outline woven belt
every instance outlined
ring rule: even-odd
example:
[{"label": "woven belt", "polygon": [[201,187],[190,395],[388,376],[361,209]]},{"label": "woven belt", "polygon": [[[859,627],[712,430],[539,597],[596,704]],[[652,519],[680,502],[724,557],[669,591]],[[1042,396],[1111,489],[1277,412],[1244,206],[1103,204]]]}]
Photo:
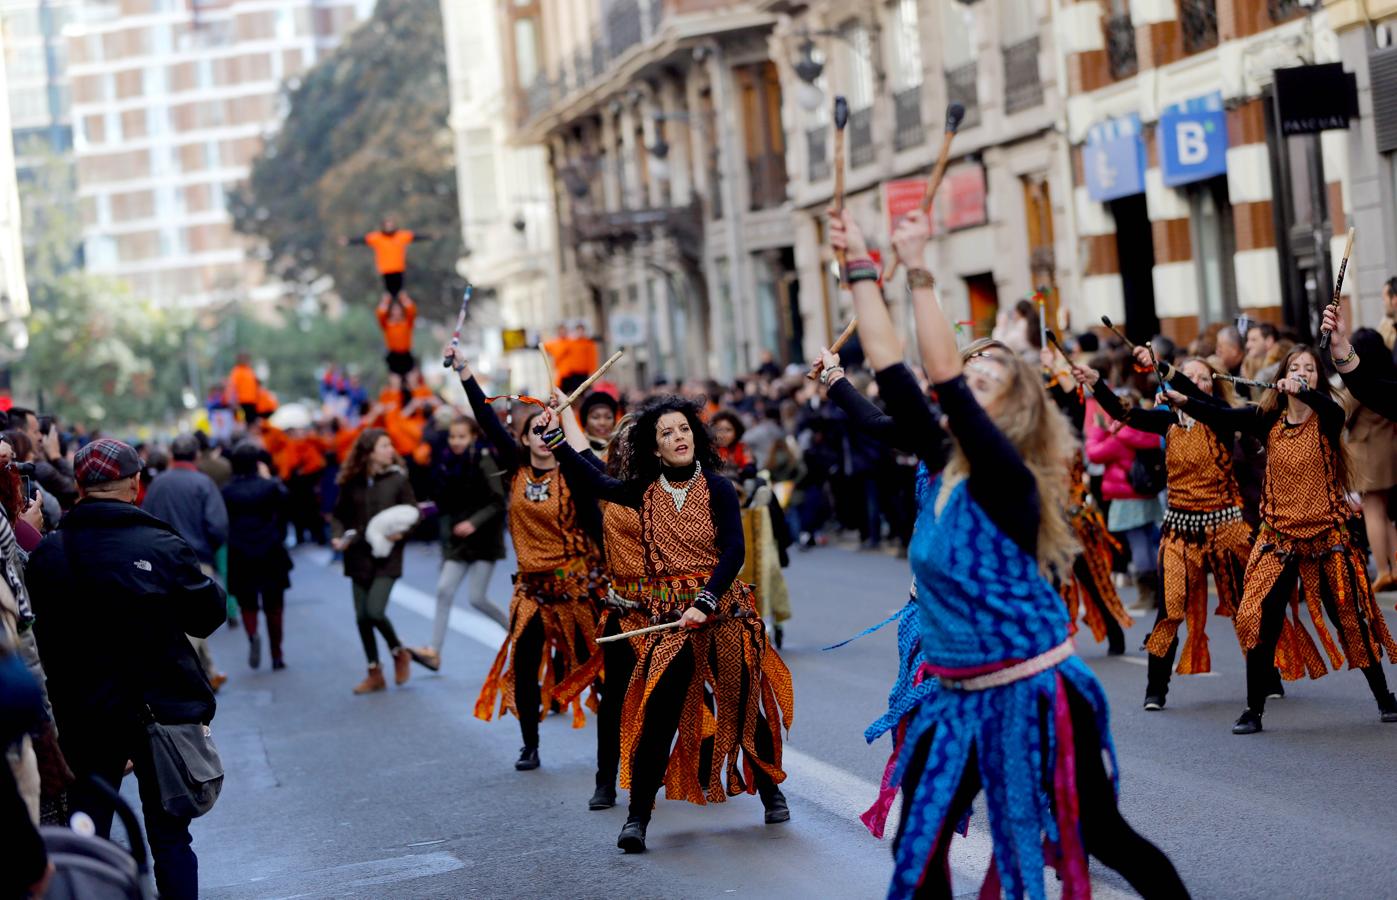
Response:
[{"label": "woven belt", "polygon": [[948,689],[962,691],[978,691],[1004,686],[1034,676],[1055,666],[1074,654],[1073,641],[1069,638],[1059,645],[1039,655],[999,670],[985,674],[962,679],[955,679],[943,676],[939,678],[941,685]]},{"label": "woven belt", "polygon": [[1236,521],[1241,521],[1243,517],[1242,510],[1239,506],[1225,509],[1210,511],[1189,511],[1167,508],[1163,521],[1164,527],[1184,531],[1200,532]]}]

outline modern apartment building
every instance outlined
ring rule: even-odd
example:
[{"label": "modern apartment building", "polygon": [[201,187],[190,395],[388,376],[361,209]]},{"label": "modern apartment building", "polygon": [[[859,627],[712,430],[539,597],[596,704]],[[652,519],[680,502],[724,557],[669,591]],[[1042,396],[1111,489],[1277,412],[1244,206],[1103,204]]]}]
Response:
[{"label": "modern apartment building", "polygon": [[22,180],[35,152],[46,151],[65,157],[72,150],[71,93],[67,77],[67,47],[63,32],[82,0],[0,0],[0,25],[3,29],[3,42],[13,136]]},{"label": "modern apartment building", "polygon": [[279,287],[266,283],[251,242],[234,232],[225,199],[229,188],[247,177],[252,162],[285,113],[281,89],[336,46],[343,35],[371,12],[371,0],[86,0],[66,32],[78,187],[87,271],[127,281],[135,293],[169,304],[198,305],[277,296]]},{"label": "modern apartment building", "polygon": [[[558,294],[554,252],[557,231],[546,151],[542,147],[511,145],[513,95],[507,92],[502,60],[503,20],[497,0],[441,0],[452,102],[449,123],[455,136],[457,178],[464,247],[469,251],[462,268],[476,288],[471,310],[472,326],[464,336],[470,357],[484,373],[504,371],[505,353],[501,336],[505,329],[529,331],[547,340],[564,313]],[[508,371],[514,384],[535,388],[547,382],[540,354],[519,352],[509,360]]]},{"label": "modern apartment building", "polygon": [[[21,216],[15,171],[15,158],[11,141],[0,141],[0,396],[8,393],[8,365],[28,347],[28,334],[23,321],[29,316],[29,297],[26,281],[21,229]],[[0,135],[8,131],[10,122],[9,100],[5,68],[0,65]]]}]

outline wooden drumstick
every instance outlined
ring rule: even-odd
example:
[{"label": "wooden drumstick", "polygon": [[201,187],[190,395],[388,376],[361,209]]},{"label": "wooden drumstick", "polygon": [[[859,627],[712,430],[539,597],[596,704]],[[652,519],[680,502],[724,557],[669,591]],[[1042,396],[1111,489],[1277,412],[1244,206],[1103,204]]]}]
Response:
[{"label": "wooden drumstick", "polygon": [[[944,130],[938,159],[929,177],[926,191],[919,205],[919,209],[924,213],[930,212],[934,199],[944,178],[949,163],[951,146],[965,115],[965,107],[957,102],[952,102],[947,107]],[[885,270],[883,278],[885,285],[896,273],[901,262],[893,253]]]},{"label": "wooden drumstick", "polygon": [[[847,326],[836,339],[828,350],[836,355],[852,337],[856,331],[858,320],[856,316],[851,318]],[[815,380],[823,369],[823,359],[813,362],[811,369],[806,375],[807,379]]]}]

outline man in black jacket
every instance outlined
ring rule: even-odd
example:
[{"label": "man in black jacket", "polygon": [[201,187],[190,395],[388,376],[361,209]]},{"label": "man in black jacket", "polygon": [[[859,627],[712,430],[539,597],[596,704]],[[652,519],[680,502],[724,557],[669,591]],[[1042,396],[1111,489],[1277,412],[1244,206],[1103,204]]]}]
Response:
[{"label": "man in black jacket", "polygon": [[64,751],[79,780],[72,805],[89,813],[102,836],[109,834],[112,812],[105,800],[80,790],[90,775],[118,787],[127,761],[133,761],[161,898],[195,898],[198,894],[197,864],[187,819],[171,816],[163,810],[144,723],[149,715],[162,724],[209,723],[216,712],[213,691],[186,634],[206,638],[226,619],[223,589],[203,572],[192,549],[170,526],[133,505],[142,464],[134,448],[120,442],[102,438],[78,452],[74,466],[81,499],[55,532],[46,537],[29,558],[26,573],[35,615],[35,630]]}]

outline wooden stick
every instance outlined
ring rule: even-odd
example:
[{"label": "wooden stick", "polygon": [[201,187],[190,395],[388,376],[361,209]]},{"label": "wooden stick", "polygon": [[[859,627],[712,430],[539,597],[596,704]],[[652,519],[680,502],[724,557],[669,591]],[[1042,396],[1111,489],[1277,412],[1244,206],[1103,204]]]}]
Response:
[{"label": "wooden stick", "polygon": [[[842,96],[836,96],[834,100],[834,110],[833,115],[835,129],[833,163],[834,171],[833,205],[836,216],[843,213],[845,198],[845,131],[849,113],[846,98]],[[842,287],[848,288],[847,253],[844,249],[835,250],[839,271],[840,283]]]},{"label": "wooden stick", "polygon": [[607,643],[655,632],[674,629],[683,626],[683,619],[651,626],[595,639],[598,644]]},{"label": "wooden stick", "polygon": [[545,347],[540,344],[538,348],[543,360],[548,383],[545,396],[551,396],[554,388],[559,386],[555,372],[552,356]]},{"label": "wooden stick", "polygon": [[1046,329],[1044,333],[1048,343],[1063,359],[1070,367],[1072,363],[1070,358],[1061,344],[1055,332],[1051,329]]},{"label": "wooden stick", "polygon": [[588,390],[596,382],[624,355],[624,350],[618,350],[607,360],[602,364],[600,368],[585,380],[558,408],[555,412],[561,412],[583,397]]},{"label": "wooden stick", "polygon": [[1118,337],[1132,352],[1136,349],[1136,345],[1131,342],[1112,322],[1108,316],[1104,315],[1101,318],[1102,323]]},{"label": "wooden stick", "polygon": [[[829,349],[831,353],[837,354],[852,337],[856,331],[858,320],[856,315],[849,322],[845,328],[832,344]],[[823,360],[819,359],[813,363],[811,369],[806,375],[807,379],[815,380],[823,369]]]},{"label": "wooden stick", "polygon": [[[944,131],[938,159],[929,177],[926,191],[919,205],[919,209],[924,213],[930,212],[936,195],[943,180],[949,163],[951,145],[965,114],[965,107],[957,102],[953,102],[947,107]],[[894,252],[890,256],[883,278],[885,284],[889,282],[899,269],[900,261]]]},{"label": "wooden stick", "polygon": [[[1346,244],[1336,278],[1333,294],[1329,306],[1337,312],[1340,308],[1342,287],[1349,258],[1351,254],[1355,236],[1355,229],[1351,226],[1347,232]],[[1319,340],[1319,349],[1327,350],[1332,334],[1327,330],[1321,329]]]}]

